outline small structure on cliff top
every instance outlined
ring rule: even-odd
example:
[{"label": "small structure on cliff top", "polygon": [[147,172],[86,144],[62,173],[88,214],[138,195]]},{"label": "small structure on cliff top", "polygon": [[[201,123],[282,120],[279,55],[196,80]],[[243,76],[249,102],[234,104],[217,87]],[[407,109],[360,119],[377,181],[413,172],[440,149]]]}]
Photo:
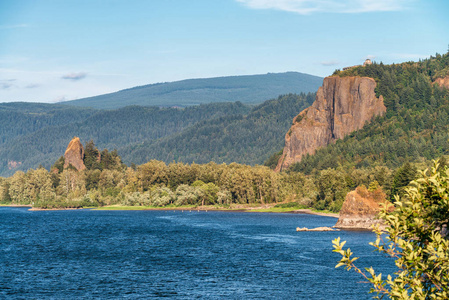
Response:
[{"label": "small structure on cliff top", "polygon": [[365,186],[359,186],[357,189],[348,193],[340,211],[340,216],[338,221],[334,227],[344,229],[371,229],[373,224],[380,224],[382,227],[383,221],[377,218],[382,203],[387,203],[386,196],[380,187],[378,187],[372,191],[369,191]]},{"label": "small structure on cliff top", "polygon": [[78,171],[83,170],[86,168],[84,164],[84,149],[82,144],[80,141],[79,137],[74,137],[70,142],[65,152],[64,156],[65,160],[64,167],[65,168],[69,167],[70,165],[77,169]]},{"label": "small structure on cliff top", "polygon": [[372,63],[373,62],[369,59],[366,59],[364,63],[363,62],[363,66],[371,65]]}]

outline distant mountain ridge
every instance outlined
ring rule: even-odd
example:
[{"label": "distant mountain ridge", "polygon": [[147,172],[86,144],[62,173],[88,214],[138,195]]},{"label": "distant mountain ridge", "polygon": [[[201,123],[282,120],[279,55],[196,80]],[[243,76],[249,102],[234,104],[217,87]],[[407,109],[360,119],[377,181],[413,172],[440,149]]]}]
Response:
[{"label": "distant mountain ridge", "polygon": [[181,80],[173,82],[151,84],[131,88],[108,94],[62,102],[60,104],[101,109],[116,109],[131,105],[172,107],[177,106],[183,107],[216,102],[234,102],[239,101],[245,104],[260,104],[266,100],[275,98],[282,94],[315,92],[322,83],[322,77],[296,72],[286,72],[284,73],[271,73],[260,75],[250,75]]}]

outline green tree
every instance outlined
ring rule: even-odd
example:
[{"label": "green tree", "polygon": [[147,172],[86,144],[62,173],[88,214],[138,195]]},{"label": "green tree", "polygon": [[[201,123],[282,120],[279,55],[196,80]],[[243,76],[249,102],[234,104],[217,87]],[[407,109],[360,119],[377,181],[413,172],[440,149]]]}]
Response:
[{"label": "green tree", "polygon": [[95,147],[93,140],[90,140],[90,141],[86,143],[85,149],[84,154],[85,152],[84,159],[84,163],[87,169],[89,170],[100,169],[100,164],[101,158],[99,150]]},{"label": "green tree", "polygon": [[58,173],[62,173],[62,172],[64,168],[65,160],[64,156],[61,156],[53,165],[51,168],[52,172],[53,170],[57,170]]},{"label": "green tree", "polygon": [[397,194],[402,195],[404,192],[405,187],[407,187],[411,181],[415,179],[417,175],[417,169],[413,165],[408,162],[407,162],[401,166],[396,172],[394,177],[392,189],[392,195],[396,195]]},{"label": "green tree", "polygon": [[322,170],[317,181],[318,195],[318,201],[314,204],[315,208],[320,209],[329,209],[337,212],[340,210],[346,195],[349,191],[346,175],[341,169],[337,170],[333,169],[328,169],[326,170]]},{"label": "green tree", "polygon": [[11,198],[9,194],[9,184],[7,180],[0,177],[0,203],[7,203],[11,202]]},{"label": "green tree", "polygon": [[386,295],[392,299],[449,299],[449,237],[448,233],[449,211],[449,170],[443,173],[437,170],[439,166],[436,162],[428,176],[426,171],[420,172],[420,177],[405,189],[403,197],[395,196],[395,206],[393,210],[385,205],[378,216],[385,221],[387,237],[385,241],[383,233],[378,226],[374,230],[377,236],[376,242],[370,244],[375,247],[377,251],[393,257],[398,270],[392,275],[382,278],[382,274],[376,274],[373,268],[366,268],[365,272],[356,267],[354,263],[357,257],[352,258],[352,253],[350,249],[343,250],[344,242],[340,242],[340,237],[334,240],[334,252],[341,254],[342,258],[336,267],[345,266],[348,270],[353,268],[372,284],[371,293],[376,293],[378,299]]},{"label": "green tree", "polygon": [[25,202],[25,191],[26,175],[25,173],[21,171],[17,171],[13,176],[9,178],[9,193],[12,203],[17,204],[29,204],[29,202]]},{"label": "green tree", "polygon": [[211,182],[207,184],[200,180],[196,180],[192,185],[192,187],[196,187],[200,189],[201,192],[199,197],[201,200],[201,206],[215,204],[218,198],[217,194],[219,191],[219,187],[215,185],[215,184]]}]

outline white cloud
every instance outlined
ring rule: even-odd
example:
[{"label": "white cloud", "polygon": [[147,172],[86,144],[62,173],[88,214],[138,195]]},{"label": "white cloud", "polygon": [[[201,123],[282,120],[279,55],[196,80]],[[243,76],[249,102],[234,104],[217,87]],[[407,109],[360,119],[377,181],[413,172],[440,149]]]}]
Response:
[{"label": "white cloud", "polygon": [[[25,69],[0,68],[0,102],[13,102],[17,101],[34,102],[56,102],[63,101],[109,93],[136,85],[135,80],[120,76],[98,76],[94,71],[88,70],[84,73],[88,75],[83,79],[78,81],[66,80],[62,80],[61,77],[69,73],[56,70],[48,69],[44,71],[29,70]],[[71,67],[64,67],[65,70],[73,68]]]},{"label": "white cloud", "polygon": [[321,62],[321,65],[326,66],[333,66],[339,64],[339,62],[337,61],[325,61]]},{"label": "white cloud", "polygon": [[371,12],[396,11],[404,9],[406,1],[404,0],[235,0],[238,2],[242,3],[247,6],[254,9],[272,9],[292,12],[302,14],[309,14],[318,12],[341,13],[358,13]]},{"label": "white cloud", "polygon": [[13,86],[11,83],[5,82],[0,82],[0,89],[4,90],[7,89],[8,89]]},{"label": "white cloud", "polygon": [[76,81],[83,79],[87,76],[87,73],[83,72],[78,72],[80,73],[70,73],[66,74],[61,77],[63,79],[69,80]]},{"label": "white cloud", "polygon": [[1,90],[5,90],[10,88],[14,86],[13,82],[17,81],[15,80],[17,79],[2,79],[4,80],[0,80],[0,88]]}]

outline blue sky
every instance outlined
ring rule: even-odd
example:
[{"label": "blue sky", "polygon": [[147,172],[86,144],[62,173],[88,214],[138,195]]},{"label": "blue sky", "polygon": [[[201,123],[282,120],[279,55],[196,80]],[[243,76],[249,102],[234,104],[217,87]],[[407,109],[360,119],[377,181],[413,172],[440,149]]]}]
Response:
[{"label": "blue sky", "polygon": [[449,1],[443,0],[220,0],[122,0],[63,0],[0,0],[0,102],[24,101],[35,102],[55,102],[96,95],[144,84],[173,81],[182,79],[295,71],[321,76],[330,75],[337,68],[362,63],[367,57],[388,63],[416,60],[447,51],[449,43]]}]

